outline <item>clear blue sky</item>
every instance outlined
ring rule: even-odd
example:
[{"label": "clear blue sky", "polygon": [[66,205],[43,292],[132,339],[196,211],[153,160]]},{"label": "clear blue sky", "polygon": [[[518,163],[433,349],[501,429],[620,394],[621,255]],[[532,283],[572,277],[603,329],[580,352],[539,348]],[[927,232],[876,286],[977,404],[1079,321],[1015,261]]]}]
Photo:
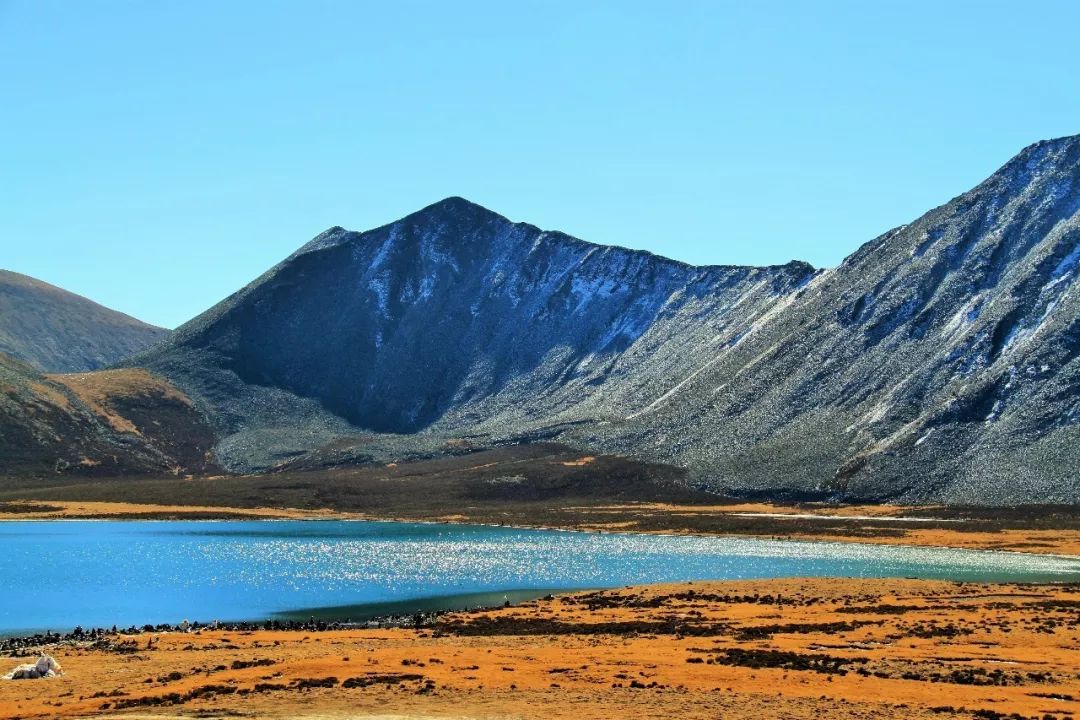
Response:
[{"label": "clear blue sky", "polygon": [[218,2],[0,1],[0,266],[39,277],[151,322],[173,327],[217,302],[330,225],[364,229],[388,222],[445,196],[462,195],[508,216],[598,242],[622,244],[697,263],[779,263],[796,258],[833,266],[862,243],[971,187],[1029,142],[1080,132],[1080,2],[952,2],[504,2]]}]

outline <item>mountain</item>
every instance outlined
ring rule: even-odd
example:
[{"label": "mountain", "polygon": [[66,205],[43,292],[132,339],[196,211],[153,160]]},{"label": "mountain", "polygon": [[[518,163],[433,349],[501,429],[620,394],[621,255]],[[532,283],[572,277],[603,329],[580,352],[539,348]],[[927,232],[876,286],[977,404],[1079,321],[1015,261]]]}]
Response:
[{"label": "mountain", "polygon": [[167,335],[167,330],[144,323],[124,314],[106,308],[92,301],[31,277],[0,269],[0,351],[48,372],[79,372],[107,366],[146,348]]},{"label": "mountain", "polygon": [[383,460],[547,438],[596,451],[619,453],[686,468],[693,483],[717,492],[918,502],[1076,502],[1080,500],[1078,414],[1080,403],[1080,302],[1074,289],[1080,252],[1080,136],[1034,144],[973,190],[868,243],[834,269],[818,271],[799,261],[776,267],[695,267],[639,251],[596,245],[507,219],[461,198],[450,198],[384,227],[361,233],[332,227],[249,285],[129,362],[160,372],[191,397],[218,432],[217,459],[233,470],[265,470],[285,464]]},{"label": "mountain", "polygon": [[817,275],[801,295],[731,347],[718,352],[674,393],[634,417],[607,428],[578,432],[578,440],[692,468],[703,482],[745,490],[822,492],[848,498],[985,503],[1080,502],[1080,284],[1080,138],[1076,136],[1031,145],[973,190],[866,244],[836,268]]},{"label": "mountain", "polygon": [[171,378],[202,404],[225,436],[217,451],[224,463],[238,470],[264,469],[345,434],[378,433],[380,438],[362,438],[360,452],[379,458],[436,450],[443,442],[477,436],[481,444],[556,434],[580,422],[620,419],[649,404],[699,367],[703,358],[759,321],[813,278],[814,270],[802,262],[773,268],[695,267],[642,252],[595,245],[508,219],[460,198],[449,198],[389,225],[362,234],[332,227],[272,270],[203,315],[177,329],[169,341],[132,360]]},{"label": "mountain", "polygon": [[165,380],[140,369],[122,369],[63,375],[44,375],[24,362],[0,353],[0,478],[54,478],[69,476],[151,475],[212,472],[218,469],[211,456],[215,435],[188,398]]}]

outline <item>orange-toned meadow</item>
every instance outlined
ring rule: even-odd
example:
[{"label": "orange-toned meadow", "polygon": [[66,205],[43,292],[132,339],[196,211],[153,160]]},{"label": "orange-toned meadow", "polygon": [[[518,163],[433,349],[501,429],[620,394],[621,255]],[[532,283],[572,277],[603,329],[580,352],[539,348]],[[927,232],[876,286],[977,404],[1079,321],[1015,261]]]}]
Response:
[{"label": "orange-toned meadow", "polygon": [[692,583],[570,595],[504,609],[446,615],[435,628],[281,632],[208,631],[119,637],[104,647],[52,647],[67,673],[56,680],[0,682],[0,716],[32,718],[152,715],[156,716],[357,718],[364,717],[547,718],[679,717],[684,718],[915,718],[1068,717],[1080,711],[1080,587],[961,584],[930,580],[785,580]]}]

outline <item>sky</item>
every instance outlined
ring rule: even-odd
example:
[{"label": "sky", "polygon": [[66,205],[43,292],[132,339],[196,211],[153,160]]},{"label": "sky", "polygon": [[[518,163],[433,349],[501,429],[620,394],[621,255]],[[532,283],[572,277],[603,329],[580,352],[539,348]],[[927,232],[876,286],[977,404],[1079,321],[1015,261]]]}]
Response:
[{"label": "sky", "polygon": [[1080,2],[724,2],[662,1],[368,2],[0,0],[0,267],[38,277],[155,324],[173,328],[232,293],[328,226],[378,227],[449,195],[461,195],[511,218],[597,242],[640,248],[696,264],[773,264],[800,258],[820,267],[834,266],[861,244],[973,187],[1028,143],[1080,132],[1080,53],[1075,52]]}]

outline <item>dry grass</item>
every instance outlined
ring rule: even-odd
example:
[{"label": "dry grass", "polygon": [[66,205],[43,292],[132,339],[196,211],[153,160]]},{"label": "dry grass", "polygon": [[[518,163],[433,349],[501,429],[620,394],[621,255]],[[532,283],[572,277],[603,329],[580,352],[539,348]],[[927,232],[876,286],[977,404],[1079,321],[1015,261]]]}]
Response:
[{"label": "dry grass", "polygon": [[113,429],[138,435],[140,430],[131,422],[111,406],[116,399],[143,396],[155,397],[180,403],[189,407],[193,406],[191,400],[167,381],[139,368],[130,368],[83,373],[48,375],[50,379],[67,387],[90,409],[105,420]]},{"label": "dry grass", "polygon": [[562,464],[569,467],[578,467],[588,465],[592,463],[596,460],[595,456],[585,456],[574,460],[564,461]]},{"label": "dry grass", "polygon": [[850,718],[986,718],[1009,717],[1063,719],[1080,711],[1079,590],[1074,587],[960,584],[934,581],[793,579],[785,580],[692,583],[579,594],[504,609],[446,616],[434,630],[358,630],[315,632],[224,631],[138,635],[96,648],[66,646],[53,649],[68,674],[59,680],[0,684],[0,717],[63,718],[107,715],[119,710],[168,716],[323,717],[378,717],[390,713],[419,717],[608,719],[617,717],[840,720]]},{"label": "dry grass", "polygon": [[46,383],[33,382],[28,385],[30,390],[50,404],[66,411],[70,410],[71,404],[70,398],[58,389]]}]

